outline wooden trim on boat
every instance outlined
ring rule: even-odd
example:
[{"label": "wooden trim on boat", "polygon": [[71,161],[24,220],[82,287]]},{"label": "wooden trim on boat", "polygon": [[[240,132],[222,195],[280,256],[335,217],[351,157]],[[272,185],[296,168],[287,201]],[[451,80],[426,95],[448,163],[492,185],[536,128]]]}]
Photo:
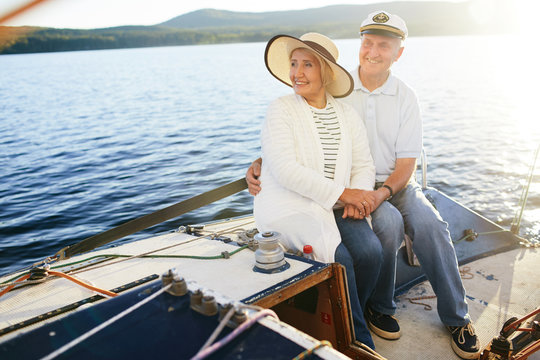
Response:
[{"label": "wooden trim on boat", "polygon": [[345,270],[344,266],[334,263],[284,288],[256,301],[254,305],[270,308],[276,312],[281,320],[310,335],[319,340],[329,340],[335,349],[354,359],[374,359],[379,360],[384,358],[366,346],[355,340],[351,314]]}]

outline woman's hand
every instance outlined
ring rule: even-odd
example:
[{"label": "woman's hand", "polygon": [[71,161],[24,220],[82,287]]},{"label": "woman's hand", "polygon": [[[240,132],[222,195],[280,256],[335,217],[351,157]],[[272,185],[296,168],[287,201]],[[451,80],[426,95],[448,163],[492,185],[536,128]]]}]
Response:
[{"label": "woman's hand", "polygon": [[[375,204],[375,200],[374,196],[372,192],[363,190],[346,188],[343,192],[339,199],[341,201],[345,204],[344,215],[343,217],[353,217],[358,216],[356,210],[360,213],[358,214],[363,218],[370,215],[372,211],[374,211],[376,207]],[[355,210],[352,208],[357,208]]]},{"label": "woman's hand", "polygon": [[346,204],[344,208],[343,214],[342,218],[348,218],[346,217],[352,218],[356,220],[360,220],[364,218],[366,218],[365,217],[361,211],[356,207],[350,204]]},{"label": "woman's hand", "polygon": [[261,168],[262,160],[263,159],[259,158],[254,161],[248,169],[246,173],[246,181],[248,185],[248,189],[249,193],[255,196],[261,191],[261,181],[257,179],[261,173]]}]

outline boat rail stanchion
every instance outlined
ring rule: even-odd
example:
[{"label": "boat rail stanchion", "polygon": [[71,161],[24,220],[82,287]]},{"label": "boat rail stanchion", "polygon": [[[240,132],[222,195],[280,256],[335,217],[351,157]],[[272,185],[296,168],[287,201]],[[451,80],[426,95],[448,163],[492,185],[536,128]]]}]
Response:
[{"label": "boat rail stanchion", "polygon": [[424,148],[422,148],[421,157],[421,163],[422,183],[422,189],[426,189],[427,187],[427,158],[426,153]]}]

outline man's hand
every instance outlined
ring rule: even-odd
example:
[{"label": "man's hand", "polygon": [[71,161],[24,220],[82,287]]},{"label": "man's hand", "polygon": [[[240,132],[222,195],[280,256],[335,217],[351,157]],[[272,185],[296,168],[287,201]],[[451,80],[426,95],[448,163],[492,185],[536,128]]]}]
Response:
[{"label": "man's hand", "polygon": [[261,183],[258,179],[261,173],[261,168],[262,160],[263,159],[259,158],[254,161],[248,169],[246,173],[246,181],[248,185],[248,189],[249,193],[255,196],[261,191]]},{"label": "man's hand", "polygon": [[368,192],[371,193],[374,199],[374,206],[372,211],[374,211],[387,199],[390,194],[388,190],[389,189],[383,188],[385,187],[380,187],[379,189],[372,191]]}]

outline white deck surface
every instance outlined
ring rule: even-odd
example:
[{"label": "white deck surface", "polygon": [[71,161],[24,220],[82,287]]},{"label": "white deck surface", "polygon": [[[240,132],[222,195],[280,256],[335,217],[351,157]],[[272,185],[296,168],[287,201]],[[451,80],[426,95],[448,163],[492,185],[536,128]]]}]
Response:
[{"label": "white deck surface", "polygon": [[[514,316],[520,318],[540,307],[540,275],[537,268],[540,263],[540,248],[521,248],[515,250],[478,260],[461,267],[462,270],[468,270],[462,280],[467,292],[467,299],[471,316],[482,347],[486,346],[499,332],[506,320]],[[432,311],[426,311],[422,305],[411,304],[407,299],[434,294],[428,281],[414,287],[407,293],[398,298],[396,315],[402,330],[402,337],[394,341],[388,341],[373,335],[377,352],[390,360],[425,360],[450,360],[459,359],[451,349],[449,333],[440,321],[436,309],[437,298],[420,301],[432,306]],[[529,360],[540,360],[540,352],[536,352]]]},{"label": "white deck surface", "polygon": [[[509,252],[478,260],[462,267],[467,270],[463,282],[466,289],[470,313],[483,348],[498,333],[506,320],[514,316],[520,318],[540,306],[540,276],[537,271],[540,260],[540,249],[521,248]],[[254,294],[307,269],[309,265],[303,262],[290,260],[291,268],[284,272],[270,275],[253,272],[254,253],[247,248],[228,259],[208,260],[182,259],[135,259],[81,273],[76,276],[104,289],[111,289],[154,273],[160,275],[168,269],[175,267],[180,275],[201,285],[203,289],[212,289],[232,300],[239,300]],[[432,287],[426,282],[416,286],[397,299],[398,308],[396,315],[402,329],[402,338],[395,341],[386,341],[373,334],[377,352],[390,360],[429,359],[459,359],[451,350],[449,333],[439,320],[436,309],[436,298],[421,301],[432,306],[433,310],[427,312],[423,306],[409,303],[408,298],[433,295]],[[12,291],[0,298],[0,329],[36,315],[94,295],[92,291],[79,287],[66,280],[58,278],[49,282]],[[63,262],[68,263],[98,254],[140,254],[149,250],[177,243],[185,243],[161,253],[206,256],[219,255],[223,250],[232,251],[238,247],[218,241],[203,239],[186,243],[194,237],[181,233],[172,233],[68,259]],[[207,231],[221,231],[236,226],[245,230],[254,228],[253,217],[248,217],[206,227]],[[540,353],[536,353],[529,360],[540,360]],[[3,337],[0,341],[13,337],[13,333]]]},{"label": "white deck surface", "polygon": [[[161,275],[169,269],[175,268],[178,274],[186,279],[191,290],[193,281],[206,295],[215,292],[232,301],[238,301],[255,294],[308,269],[311,265],[301,261],[287,259],[291,267],[284,272],[273,274],[265,274],[251,270],[255,264],[254,252],[248,248],[235,254],[228,259],[218,259],[208,260],[176,258],[162,259],[136,258],[114,264],[117,260],[109,260],[105,266],[78,273],[76,277],[99,288],[109,290],[153,274]],[[0,297],[0,328],[4,328],[30,318],[95,295],[96,293],[61,277],[36,285],[14,290]],[[180,245],[155,254],[165,254],[211,256],[220,255],[222,251],[231,252],[238,249],[238,246],[204,238],[191,241],[197,237],[181,233],[170,233],[159,236],[111,248],[77,256],[55,264],[70,263],[99,254],[116,254],[135,255],[175,244]],[[252,223],[248,219],[226,224],[226,229],[237,225],[247,230]],[[10,338],[14,333],[2,337],[0,341]],[[22,331],[27,331],[33,327],[27,327]],[[60,318],[55,316],[51,321]],[[6,281],[2,277],[0,281]]]}]

